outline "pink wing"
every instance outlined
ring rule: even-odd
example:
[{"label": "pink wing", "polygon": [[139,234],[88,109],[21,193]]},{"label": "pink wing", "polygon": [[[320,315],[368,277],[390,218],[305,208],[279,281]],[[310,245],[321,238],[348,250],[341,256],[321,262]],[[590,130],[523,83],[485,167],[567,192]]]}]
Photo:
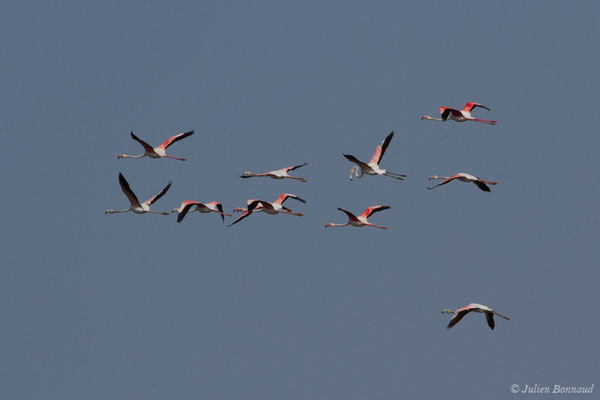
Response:
[{"label": "pink wing", "polygon": [[202,203],[194,201],[183,201],[180,208],[177,219],[177,223],[179,223],[183,220],[185,216],[190,210],[194,205],[201,205]]},{"label": "pink wing", "polygon": [[169,147],[172,144],[180,140],[192,135],[194,132],[192,129],[192,131],[181,133],[177,135],[170,137],[158,146],[156,147],[160,148],[165,149]]},{"label": "pink wing", "polygon": [[289,198],[292,198],[301,202],[305,203],[307,202],[303,199],[293,194],[285,193],[281,193],[280,195],[273,203],[279,204],[283,204],[283,202]]},{"label": "pink wing", "polygon": [[367,218],[372,214],[376,212],[382,211],[391,208],[388,206],[376,205],[378,206],[373,206],[368,208],[364,210],[362,214],[360,214],[360,217]]},{"label": "pink wing", "polygon": [[374,163],[379,164],[379,163],[391,141],[392,137],[393,139],[394,132],[393,130],[382,142],[381,144],[377,146],[371,159],[369,163]]},{"label": "pink wing", "polygon": [[159,193],[145,201],[144,204],[148,205],[149,206],[151,205],[163,196],[170,188],[173,182],[169,181],[168,185],[163,188]]}]

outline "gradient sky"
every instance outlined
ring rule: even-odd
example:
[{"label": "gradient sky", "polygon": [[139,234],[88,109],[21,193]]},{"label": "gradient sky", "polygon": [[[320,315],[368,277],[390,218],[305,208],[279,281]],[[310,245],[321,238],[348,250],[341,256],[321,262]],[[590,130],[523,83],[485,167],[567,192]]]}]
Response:
[{"label": "gradient sky", "polygon": [[[521,2],[275,1],[7,2],[0,13],[3,156],[0,161],[4,184],[2,226],[0,395],[6,399],[436,399],[511,399],[535,396],[509,393],[510,385],[600,385],[598,290],[600,283],[598,152],[600,145],[597,123],[600,7],[597,2]],[[171,179],[172,189],[152,207],[167,212],[184,200],[221,201],[228,212],[251,198],[273,200],[283,191],[306,198],[306,205],[290,201],[289,207],[305,217],[257,214],[228,229],[216,215],[191,214],[179,225],[173,216],[123,214],[105,215],[104,210],[128,207],[117,180],[121,170],[141,200],[155,194]],[[392,130],[396,132],[381,167],[409,175],[404,183],[380,176],[349,181],[345,152],[368,161],[376,145]],[[155,146],[170,135],[193,129],[197,133],[169,148],[171,154],[188,160],[116,160],[118,153],[139,154],[142,148],[128,137],[131,131]],[[436,115],[439,106],[461,107],[467,101],[481,102],[492,110],[476,109],[475,116],[499,121],[498,125],[421,121],[421,114]],[[461,307],[471,302],[483,303],[512,318],[489,329],[482,314],[470,315],[450,331],[441,309]],[[390,229],[324,228],[325,223],[346,221],[338,206],[357,212],[377,203],[392,206],[371,220]],[[458,182],[429,191],[427,177],[463,171],[500,183],[487,194],[472,185]],[[239,179],[241,171],[261,172],[305,162],[310,164],[294,172],[310,182]]]}]

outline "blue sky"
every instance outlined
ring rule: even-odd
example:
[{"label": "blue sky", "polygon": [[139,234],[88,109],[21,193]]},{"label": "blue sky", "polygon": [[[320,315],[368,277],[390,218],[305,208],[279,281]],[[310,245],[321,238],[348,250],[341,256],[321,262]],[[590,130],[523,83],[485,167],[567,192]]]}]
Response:
[{"label": "blue sky", "polygon": [[[32,1],[6,3],[1,14],[3,156],[0,160],[5,184],[2,219],[3,256],[0,297],[3,318],[0,387],[6,399],[90,399],[278,399],[514,398],[509,385],[600,385],[597,347],[600,325],[596,316],[599,283],[597,153],[600,143],[596,130],[598,5],[592,2],[434,2],[407,4],[389,1],[365,2],[72,2],[50,3]],[[179,225],[172,215],[104,215],[104,210],[128,207],[117,182],[121,171],[141,200],[150,197],[172,180],[172,188],[153,208],[168,212],[183,200],[221,201],[228,213],[249,198],[274,199],[282,192],[294,193],[308,201],[289,205],[305,217],[254,215],[227,229],[216,215],[191,214]],[[348,181],[349,164],[342,152],[368,161],[376,145],[392,130],[396,132],[381,167],[409,176],[403,183],[380,176]],[[138,154],[142,148],[128,137],[130,130],[154,146],[173,134],[194,129],[196,134],[169,147],[170,154],[189,160],[116,160],[117,153]],[[435,115],[439,106],[460,107],[469,100],[491,107],[473,113],[499,125],[421,121],[421,114]],[[461,307],[471,302],[483,303],[512,318],[489,330],[482,315],[470,315],[450,331],[441,309]],[[392,206],[371,220],[390,229],[324,229],[324,223],[345,221],[337,206],[357,212],[377,203]],[[488,194],[459,181],[428,192],[426,177],[463,171],[498,182]],[[308,178],[309,183],[239,178],[241,171],[259,172],[309,162],[294,174]]]}]

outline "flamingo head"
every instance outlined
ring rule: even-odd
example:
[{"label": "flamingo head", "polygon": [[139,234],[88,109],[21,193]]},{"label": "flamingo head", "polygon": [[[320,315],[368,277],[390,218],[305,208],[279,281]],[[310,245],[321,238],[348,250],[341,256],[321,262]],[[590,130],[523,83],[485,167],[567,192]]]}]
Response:
[{"label": "flamingo head", "polygon": [[426,119],[431,119],[431,117],[427,115],[423,115],[421,118],[421,120]]},{"label": "flamingo head", "polygon": [[180,209],[179,211],[179,208],[176,208],[172,210],[171,213],[179,213]]},{"label": "flamingo head", "polygon": [[442,312],[442,314],[454,314],[454,311],[453,311],[449,309],[444,309]]},{"label": "flamingo head", "polygon": [[433,175],[429,177],[428,180],[434,180],[439,179],[441,178],[436,175]]},{"label": "flamingo head", "polygon": [[252,172],[246,171],[242,173],[241,178],[247,178],[252,176],[254,174],[250,173]]},{"label": "flamingo head", "polygon": [[119,154],[117,157],[117,159],[124,158],[125,156],[125,154]]},{"label": "flamingo head", "polygon": [[248,210],[245,208],[241,207],[237,207],[233,209],[233,211],[234,213],[239,212],[245,212]]},{"label": "flamingo head", "polygon": [[333,226],[333,223],[329,222],[331,223],[327,223],[325,226],[325,228]]}]

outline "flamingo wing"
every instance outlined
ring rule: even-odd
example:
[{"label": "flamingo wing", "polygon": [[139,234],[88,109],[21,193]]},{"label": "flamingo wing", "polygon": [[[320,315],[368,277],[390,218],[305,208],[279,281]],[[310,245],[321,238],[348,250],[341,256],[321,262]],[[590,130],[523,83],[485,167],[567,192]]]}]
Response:
[{"label": "flamingo wing", "polygon": [[473,181],[473,182],[477,187],[483,191],[487,192],[491,192],[490,188],[486,185],[485,181],[477,180]]},{"label": "flamingo wing", "polygon": [[179,209],[182,210],[178,213],[177,222],[178,223],[179,223],[183,220],[185,216],[190,210],[194,205],[201,205],[202,203],[194,201],[186,201],[182,202],[182,207]]},{"label": "flamingo wing", "polygon": [[382,211],[390,208],[391,207],[387,206],[378,205],[376,206],[369,207],[362,212],[359,217],[362,217],[367,218],[371,215],[376,212]]},{"label": "flamingo wing", "polygon": [[348,211],[338,207],[338,211],[339,210],[345,213],[350,220],[355,221],[359,221],[357,217],[352,213]]},{"label": "flamingo wing", "polygon": [[362,162],[357,159],[352,155],[343,154],[344,157],[351,162],[352,162],[358,165],[361,169],[366,170],[370,170],[371,168],[366,164]]},{"label": "flamingo wing", "polygon": [[155,152],[153,148],[147,143],[144,141],[140,139],[131,131],[130,134],[132,138],[132,139],[136,141],[142,145],[146,152],[153,153]]},{"label": "flamingo wing", "polygon": [[470,112],[477,107],[483,108],[489,111],[491,111],[490,108],[480,104],[472,102],[467,102],[461,110],[462,111]]},{"label": "flamingo wing", "polygon": [[170,180],[169,182],[159,193],[145,201],[144,204],[148,205],[149,206],[151,205],[162,197],[170,188],[172,184],[172,183]]},{"label": "flamingo wing", "polygon": [[493,330],[495,326],[495,323],[493,317],[493,313],[491,312],[485,312],[486,319],[489,327]]},{"label": "flamingo wing", "polygon": [[379,164],[383,156],[393,137],[394,133],[394,131],[392,131],[382,142],[381,144],[377,146],[369,163],[372,163]]},{"label": "flamingo wing", "polygon": [[247,217],[254,212],[252,211],[256,209],[261,204],[264,208],[265,203],[272,207],[271,205],[266,202],[263,202],[259,200],[248,201],[248,206],[247,211],[243,212],[234,222],[227,226],[230,227],[234,225]]},{"label": "flamingo wing", "polygon": [[186,132],[182,133],[181,133],[168,138],[157,147],[160,148],[165,149],[167,148],[174,143],[180,140],[192,135],[194,132],[194,130]]},{"label": "flamingo wing", "polygon": [[281,193],[279,197],[273,203],[282,204],[289,198],[291,198],[297,200],[301,202],[306,203],[307,202],[303,199],[293,194],[287,193]]},{"label": "flamingo wing", "polygon": [[308,164],[307,163],[303,163],[303,164],[295,166],[292,166],[284,168],[285,171],[292,171],[299,168],[304,166]]},{"label": "flamingo wing", "polygon": [[449,322],[447,326],[447,330],[451,328],[459,322],[465,315],[469,313],[472,309],[466,307],[461,309],[457,310]]},{"label": "flamingo wing", "polygon": [[122,174],[123,173],[119,173],[119,182],[121,189],[128,199],[131,205],[135,207],[141,207],[139,201],[134,193],[131,189],[128,183]]},{"label": "flamingo wing", "polygon": [[222,218],[222,222],[224,223],[224,217],[225,215],[232,216],[229,214],[227,214],[223,212],[223,207],[221,203],[216,203],[215,205],[218,210],[219,210],[221,218]]}]

